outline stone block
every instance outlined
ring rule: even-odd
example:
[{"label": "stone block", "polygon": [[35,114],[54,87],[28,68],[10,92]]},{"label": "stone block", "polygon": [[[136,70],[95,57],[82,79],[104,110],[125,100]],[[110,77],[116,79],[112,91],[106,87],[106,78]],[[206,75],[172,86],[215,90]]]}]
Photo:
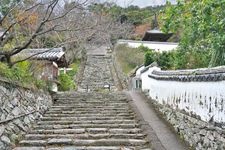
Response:
[{"label": "stone block", "polygon": [[48,142],[48,144],[58,144],[63,145],[61,144],[66,145],[70,145],[74,142],[73,141],[72,139],[50,139]]},{"label": "stone block", "polygon": [[16,107],[12,110],[12,114],[15,116],[18,116],[21,112],[20,108]]},{"label": "stone block", "polygon": [[207,132],[206,130],[202,129],[199,133],[200,136],[206,136]]},{"label": "stone block", "polygon": [[0,150],[4,150],[5,149],[5,145],[0,139]]},{"label": "stone block", "polygon": [[2,124],[2,126],[0,126],[0,137],[1,137],[5,130],[5,128]]},{"label": "stone block", "polygon": [[13,106],[18,106],[18,102],[19,102],[18,98],[13,98],[13,101],[12,99],[11,103]]},{"label": "stone block", "polygon": [[30,123],[30,121],[28,117],[26,116],[24,119],[24,123],[27,125],[31,124]]},{"label": "stone block", "polygon": [[19,136],[15,134],[13,134],[9,137],[12,143],[14,143],[18,140]]},{"label": "stone block", "polygon": [[11,143],[10,139],[6,136],[2,136],[1,139],[2,142],[6,144],[10,145]]}]

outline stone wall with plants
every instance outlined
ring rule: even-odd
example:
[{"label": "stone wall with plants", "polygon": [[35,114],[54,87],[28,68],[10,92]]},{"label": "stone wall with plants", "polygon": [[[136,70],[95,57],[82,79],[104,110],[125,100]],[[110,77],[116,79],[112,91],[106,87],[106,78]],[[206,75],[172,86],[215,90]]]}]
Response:
[{"label": "stone wall with plants", "polygon": [[26,87],[20,85],[15,83],[12,83],[5,79],[0,79],[0,135],[0,149],[12,149],[12,148],[26,131],[29,129],[33,122],[41,116],[52,104],[52,100],[51,96],[47,93],[42,91],[39,91]]}]

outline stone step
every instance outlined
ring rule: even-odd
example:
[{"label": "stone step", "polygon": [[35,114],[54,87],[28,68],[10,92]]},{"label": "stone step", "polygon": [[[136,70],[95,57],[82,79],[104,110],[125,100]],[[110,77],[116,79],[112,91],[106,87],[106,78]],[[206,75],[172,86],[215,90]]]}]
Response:
[{"label": "stone step", "polygon": [[85,146],[103,146],[101,145],[108,146],[141,146],[149,143],[145,141],[147,140],[135,139],[106,139],[88,140],[81,140],[77,139],[75,140],[67,138],[63,139],[57,139],[39,140],[22,140],[20,143],[20,145],[25,146],[39,146],[56,145],[60,146],[64,145]]},{"label": "stone step", "polygon": [[108,117],[113,115],[116,116],[125,116],[123,117],[131,116],[135,116],[135,114],[133,113],[128,114],[130,113],[115,113],[117,114],[113,113],[98,113],[92,114],[94,113],[84,114],[79,114],[72,111],[70,113],[69,111],[66,113],[53,113],[55,114],[49,113],[47,113],[43,116],[46,117],[95,117],[93,116],[100,117]]},{"label": "stone step", "polygon": [[[58,102],[68,102],[75,104],[73,105],[86,104],[91,104],[89,105],[93,104],[91,105],[95,104],[98,105],[99,103],[102,104],[106,104],[110,105],[115,104],[127,104],[125,103],[129,100],[125,99],[120,100],[122,99],[120,99],[116,100],[112,98],[113,99],[105,99],[99,100],[99,98],[97,99],[93,99],[93,98],[90,100],[87,99],[89,98],[85,99],[77,99],[79,98],[70,99],[66,98],[68,99],[58,99],[55,101],[57,105]],[[66,103],[65,106],[69,106],[71,106]],[[75,102],[77,103],[74,103]]]},{"label": "stone step", "polygon": [[65,100],[63,101],[59,101],[57,100],[54,106],[53,105],[53,109],[54,107],[58,107],[65,106],[63,107],[68,106],[68,107],[75,106],[84,106],[82,105],[89,106],[94,106],[92,105],[100,106],[98,105],[103,106],[107,106],[122,105],[127,105],[127,102],[119,102],[113,101],[115,102],[109,102],[108,100],[106,101],[92,102],[84,101],[80,102],[72,101]]},{"label": "stone step", "polygon": [[57,103],[57,101],[59,101],[63,102],[63,100],[68,101],[74,102],[72,101],[79,102],[97,102],[101,101],[106,102],[116,102],[121,103],[119,102],[124,102],[129,101],[125,98],[127,97],[122,97],[118,98],[117,96],[117,98],[113,97],[109,97],[109,96],[105,98],[103,97],[96,97],[94,98],[92,94],[92,98],[90,95],[90,97],[84,96],[75,97],[74,95],[74,97],[70,96],[69,98],[69,96],[65,97],[55,97]]},{"label": "stone step", "polygon": [[25,137],[26,140],[44,140],[51,138],[59,139],[62,138],[80,139],[106,139],[110,138],[117,139],[143,139],[147,136],[144,134],[140,134],[142,133],[136,134],[111,134],[107,133],[101,134],[90,134],[86,133],[84,134],[76,134],[78,135],[70,134],[27,134]]},{"label": "stone step", "polygon": [[118,106],[120,105],[116,106],[118,105],[112,106],[87,106],[83,105],[83,106],[67,107],[59,107],[55,108],[53,107],[48,110],[52,111],[56,111],[69,110],[90,110],[88,109],[97,110],[95,109],[102,110],[129,110],[130,108],[126,106]]},{"label": "stone step", "polygon": [[89,92],[91,93],[87,93],[76,91],[73,91],[69,92],[59,92],[53,95],[56,96],[60,96],[66,98],[68,96],[92,96],[94,97],[99,96],[103,97],[101,96],[114,96],[114,98],[116,93],[117,95],[115,96],[126,96],[123,91],[113,91],[109,93],[91,92],[93,93]]},{"label": "stone step", "polygon": [[46,150],[46,148],[44,147],[38,147],[34,146],[36,147],[32,146],[28,147],[29,146],[23,147],[24,146],[20,147],[17,147],[12,150]]},{"label": "stone step", "polygon": [[69,96],[63,96],[66,98],[58,99],[55,103],[53,107],[48,110],[25,136],[23,140],[19,142],[19,146],[17,150],[38,149],[62,150],[63,149],[67,150],[72,149],[80,149],[84,150],[93,149],[99,150],[116,149],[122,150],[124,148],[138,150],[148,149],[149,145],[146,139],[147,137],[143,132],[135,114],[130,107],[122,94],[118,96],[109,94],[86,94],[89,96],[79,96],[73,99],[73,95],[69,95],[72,97],[68,99]]},{"label": "stone step", "polygon": [[46,112],[46,114],[67,114],[71,113],[80,114],[100,114],[98,113],[103,114],[116,114],[125,113],[129,114],[134,113],[130,110],[59,110],[61,111],[57,110],[59,111],[55,110],[54,111],[52,110],[48,110],[50,111]]},{"label": "stone step", "polygon": [[127,101],[123,100],[118,101],[114,101],[114,99],[106,100],[92,102],[93,100],[92,101],[78,100],[80,101],[76,100],[69,100],[65,99],[67,100],[57,100],[55,101],[55,105],[52,107],[56,107],[58,103],[59,104],[61,104],[57,106],[61,106],[63,104],[64,106],[68,106],[70,107],[72,103],[72,106],[87,105],[95,105],[99,106],[100,103],[100,107],[102,105],[112,105],[110,106],[117,105],[126,105]]},{"label": "stone step", "polygon": [[70,128],[68,129],[79,128],[94,128],[92,127],[101,128],[136,128],[141,126],[138,124],[71,124],[69,125],[34,125],[33,128],[36,129],[63,129]]},{"label": "stone step", "polygon": [[96,117],[41,117],[41,119],[39,120],[44,121],[56,121],[61,120],[61,121],[65,120],[66,122],[66,120],[75,121],[90,120],[118,120],[116,119],[120,120],[125,119],[125,120],[134,119],[134,116],[121,116],[111,117],[100,116]]},{"label": "stone step", "polygon": [[[108,93],[94,92],[90,92],[86,93],[77,91],[73,91],[71,92],[59,92],[55,94],[54,93],[54,97],[59,97],[63,98],[70,97],[76,97],[81,98],[80,96],[90,97],[91,95],[93,98],[98,97],[102,97],[106,96],[111,97],[115,97],[115,96],[119,98],[122,96],[125,97],[127,96],[121,91],[112,91]],[[86,81],[85,83],[87,83]],[[116,94],[118,95],[115,95]]]},{"label": "stone step", "polygon": [[57,102],[65,102],[63,101],[70,102],[78,102],[76,103],[88,102],[92,103],[93,101],[93,103],[102,101],[103,102],[121,103],[126,102],[129,100],[125,97],[119,97],[121,98],[116,97],[118,98],[112,97],[106,97],[108,98],[101,97],[97,97],[93,98],[93,94],[91,98],[91,96],[89,97],[85,96],[75,97],[76,96],[72,97],[73,96],[69,97],[70,96],[64,97],[54,97],[56,103]]},{"label": "stone step", "polygon": [[[86,111],[90,109],[93,109],[93,107],[87,108],[68,108],[64,107],[66,108],[51,108],[50,111],[67,111],[71,110],[80,111]],[[100,108],[96,108],[96,110],[101,111],[126,111],[124,112],[131,110],[128,108],[117,108],[119,107],[111,108],[107,108],[104,107]]]},{"label": "stone step", "polygon": [[[112,98],[110,99],[106,99],[98,100],[102,98],[95,99],[91,98],[93,99],[90,98],[91,100],[86,100],[89,99],[89,98],[86,99],[80,99],[76,98],[70,99],[66,98],[68,99],[59,99],[55,100],[56,104],[59,103],[61,104],[62,103],[66,102],[71,103],[75,104],[73,105],[80,104],[86,104],[84,103],[89,104],[99,104],[102,100],[102,104],[114,104],[112,103],[119,104],[123,104],[127,102],[129,100],[116,100]],[[67,103],[65,103],[66,106]]]},{"label": "stone step", "polygon": [[76,129],[39,129],[33,130],[28,133],[33,134],[78,134],[91,133],[95,134],[93,133],[101,133],[124,134],[135,134],[142,133],[142,130],[138,128],[132,128],[134,129],[126,128],[121,129],[115,128],[109,128],[111,129],[105,128],[78,128]]},{"label": "stone step", "polygon": [[62,146],[58,147],[47,147],[49,148],[41,147],[18,147],[13,150],[136,150],[134,149],[139,150],[151,150],[151,149],[140,146],[140,147],[123,146],[84,146],[80,147],[76,146]]},{"label": "stone step", "polygon": [[58,93],[53,96],[54,104],[39,120],[25,136],[23,140],[19,142],[19,146],[15,150],[149,150],[149,144],[146,139],[148,138],[144,133],[135,114],[128,103],[129,101],[125,93],[121,92],[111,92],[106,89],[104,90],[103,86],[110,83],[111,90],[117,90],[116,86],[114,85],[115,77],[112,72],[112,61],[111,57],[99,56],[89,56],[88,54],[86,65],[80,87],[85,90],[87,85],[90,90],[92,91],[105,90],[102,93],[94,92],[62,92]]},{"label": "stone step", "polygon": [[40,121],[36,123],[39,125],[43,124],[56,125],[61,125],[76,124],[134,124],[138,122],[134,120],[95,120],[91,121],[89,120],[85,120],[83,121]]},{"label": "stone step", "polygon": [[[58,106],[54,106],[50,108],[50,110],[54,110],[69,109],[119,109],[123,108],[121,109],[129,109],[131,108],[126,105],[128,104],[124,105],[126,104],[122,105],[111,105],[113,106],[105,105],[98,106],[96,105],[97,106],[93,105],[79,105],[81,106],[77,105],[71,106],[72,105],[68,106],[62,106],[64,105]],[[121,107],[121,108],[117,108],[120,107]]]},{"label": "stone step", "polygon": [[33,134],[83,134],[87,131],[83,128],[78,128],[80,129],[51,129],[53,130],[49,129],[39,129],[33,130],[28,133]]},{"label": "stone step", "polygon": [[98,110],[92,111],[94,110],[90,111],[83,111],[77,110],[79,111],[69,110],[55,111],[57,110],[53,111],[47,111],[49,112],[45,114],[69,114],[68,112],[74,111],[75,114],[79,114],[78,113],[83,115],[96,114],[104,114],[102,115],[107,114],[111,114],[116,116],[116,114],[126,113],[132,115],[132,112],[130,110],[124,111],[126,110],[120,111],[122,110],[116,111],[118,110],[109,110],[111,111],[103,110]]},{"label": "stone step", "polygon": [[[120,99],[126,100],[126,98],[127,98],[125,94],[121,94],[117,92],[100,93],[92,92],[87,92],[89,93],[75,94],[76,95],[72,94],[62,94],[54,95],[54,99],[71,100],[71,99],[74,100],[78,100],[82,99],[86,101],[90,101],[95,100],[99,101],[100,100],[112,100],[117,101],[122,100]],[[102,99],[99,99],[100,98]]]}]

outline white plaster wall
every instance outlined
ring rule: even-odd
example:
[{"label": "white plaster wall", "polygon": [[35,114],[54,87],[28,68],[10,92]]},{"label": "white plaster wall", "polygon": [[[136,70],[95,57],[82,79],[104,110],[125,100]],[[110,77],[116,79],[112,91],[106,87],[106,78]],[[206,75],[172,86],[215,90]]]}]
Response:
[{"label": "white plaster wall", "polygon": [[145,68],[145,66],[141,66],[138,70],[137,68],[136,75],[136,76],[140,76],[141,75],[141,71]]},{"label": "white plaster wall", "polygon": [[160,68],[156,67],[152,67],[148,69],[149,70],[145,72],[140,75],[140,77],[142,81],[142,89],[143,91],[148,90],[150,90],[150,86],[149,86],[151,83],[150,84],[151,80],[150,82],[148,75],[152,73],[153,70],[158,70],[156,71],[162,70]]},{"label": "white plaster wall", "polygon": [[[161,104],[169,104],[172,108],[177,109],[184,110],[189,113],[195,114],[200,116],[203,121],[209,121],[213,117],[214,121],[222,123],[225,123],[225,81],[211,82],[186,82],[170,81],[156,80],[151,78],[147,78],[143,77],[144,82],[146,82],[148,88],[150,89],[149,94],[150,96]],[[143,84],[143,88],[147,88],[145,84]]]},{"label": "white plaster wall", "polygon": [[124,40],[120,40],[119,39],[118,44],[128,44],[129,47],[136,48],[142,46],[142,45],[151,49],[153,49],[160,52],[166,51],[170,51],[176,49],[178,47],[178,43],[162,42],[152,42],[140,41]]}]

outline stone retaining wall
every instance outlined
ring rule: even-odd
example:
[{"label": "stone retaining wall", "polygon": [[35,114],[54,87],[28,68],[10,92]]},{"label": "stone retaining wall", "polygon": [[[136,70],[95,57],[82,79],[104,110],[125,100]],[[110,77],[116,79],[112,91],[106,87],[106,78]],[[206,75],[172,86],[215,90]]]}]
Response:
[{"label": "stone retaining wall", "polygon": [[178,135],[185,141],[193,148],[197,150],[224,150],[225,148],[225,130],[221,128],[215,126],[209,123],[204,122],[200,120],[190,116],[178,110],[171,109],[169,106],[163,105],[160,104],[155,101],[151,100],[151,101],[155,106],[156,110],[160,112],[165,119],[167,121],[170,123]]},{"label": "stone retaining wall", "polygon": [[23,133],[24,133],[30,128],[31,124],[43,114],[52,104],[52,99],[50,95],[49,94],[42,91],[36,91],[26,87],[21,86],[17,84],[8,82],[7,80],[1,79],[0,80],[0,149],[5,149],[3,150],[11,149],[19,139]]}]

